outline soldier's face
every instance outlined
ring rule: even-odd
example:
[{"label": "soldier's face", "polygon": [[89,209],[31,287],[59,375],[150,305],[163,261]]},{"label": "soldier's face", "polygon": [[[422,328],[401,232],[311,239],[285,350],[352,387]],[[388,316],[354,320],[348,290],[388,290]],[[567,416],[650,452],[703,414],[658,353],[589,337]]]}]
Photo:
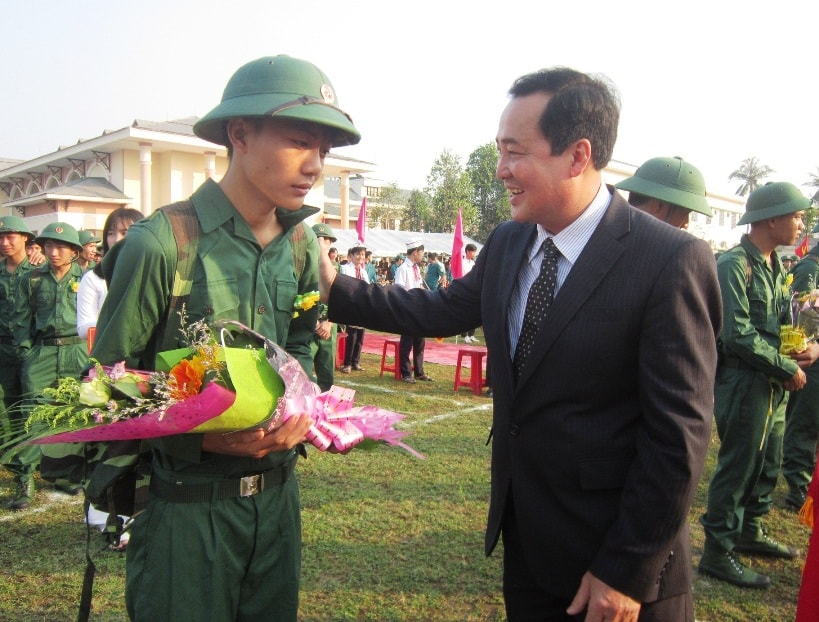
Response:
[{"label": "soldier's face", "polygon": [[52,268],[57,268],[66,266],[73,262],[77,257],[79,253],[75,248],[68,244],[62,242],[51,240],[44,242],[44,253]]},{"label": "soldier's face", "polygon": [[16,256],[25,251],[26,236],[20,234],[15,232],[10,233],[0,233],[0,254],[5,257]]}]

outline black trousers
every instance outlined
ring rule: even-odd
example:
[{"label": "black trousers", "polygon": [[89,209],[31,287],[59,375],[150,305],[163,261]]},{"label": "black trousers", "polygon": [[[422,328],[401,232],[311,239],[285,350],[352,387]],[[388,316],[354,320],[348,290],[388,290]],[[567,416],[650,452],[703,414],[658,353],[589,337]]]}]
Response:
[{"label": "black trousers", "polygon": [[[524,556],[524,545],[515,524],[514,510],[510,499],[505,513],[502,531],[504,552],[503,589],[507,618],[508,622],[580,622],[585,620],[585,611],[576,616],[570,616],[566,612],[574,596],[568,598],[551,594],[540,586],[529,569]],[[693,622],[693,597],[690,591],[684,594],[641,605],[639,622]]]}]

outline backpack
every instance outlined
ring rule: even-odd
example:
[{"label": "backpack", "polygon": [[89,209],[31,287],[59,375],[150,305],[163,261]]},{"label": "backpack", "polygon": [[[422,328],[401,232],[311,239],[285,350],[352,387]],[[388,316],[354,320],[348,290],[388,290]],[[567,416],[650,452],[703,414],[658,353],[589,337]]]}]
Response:
[{"label": "backpack", "polygon": [[[79,461],[76,456],[66,458],[72,463],[62,477],[78,483],[85,482],[86,512],[89,503],[109,514],[106,526],[107,539],[116,544],[129,525],[123,525],[120,516],[133,517],[146,508],[149,497],[150,471],[150,453],[145,442],[138,440],[84,443],[84,454]],[[165,321],[155,340],[157,352],[175,348],[181,326],[180,312],[190,296],[193,283],[192,276],[197,255],[200,230],[193,202],[186,200],[161,208],[171,225],[177,248],[177,262]],[[297,281],[301,278],[306,262],[308,240],[305,223],[301,222],[291,228],[289,237]],[[89,552],[91,527],[89,527],[86,555],[87,564],[83,584],[78,621],[85,622],[90,614],[91,598],[95,568]]]}]

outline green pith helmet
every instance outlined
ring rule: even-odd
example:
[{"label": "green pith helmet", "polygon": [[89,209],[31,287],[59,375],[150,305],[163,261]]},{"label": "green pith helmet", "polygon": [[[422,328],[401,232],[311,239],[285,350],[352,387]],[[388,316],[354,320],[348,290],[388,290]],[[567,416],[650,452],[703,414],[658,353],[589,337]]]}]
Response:
[{"label": "green pith helmet", "polygon": [[34,239],[34,235],[21,218],[13,216],[7,216],[0,218],[0,233],[18,233],[27,236],[28,240]]},{"label": "green pith helmet", "polygon": [[272,116],[292,118],[312,122],[338,130],[334,139],[333,147],[357,144],[361,137],[348,114],[338,107],[334,89],[326,75],[312,63],[284,55],[264,57],[245,64],[233,74],[224,90],[221,103],[196,123],[192,129],[199,138],[228,147],[224,124],[228,119],[247,116]]},{"label": "green pith helmet", "polygon": [[81,245],[84,246],[89,243],[93,242],[98,244],[102,241],[90,231],[86,230],[79,230],[78,233],[79,240]]},{"label": "green pith helmet", "polygon": [[312,228],[317,237],[324,237],[330,239],[332,243],[338,241],[331,227],[324,223],[317,223],[312,226]]},{"label": "green pith helmet", "polygon": [[742,225],[801,211],[810,207],[811,201],[802,194],[797,187],[788,182],[771,182],[756,189],[750,194],[746,204],[746,211],[737,224]]},{"label": "green pith helmet", "polygon": [[644,162],[635,172],[633,176],[616,184],[616,188],[633,192],[712,217],[713,213],[706,199],[706,189],[703,176],[697,168],[679,157],[657,157]]},{"label": "green pith helmet", "polygon": [[82,247],[77,230],[68,223],[55,222],[47,225],[39,235],[35,238],[35,242],[43,248],[46,241],[53,240],[65,243],[71,245],[78,251],[82,251]]}]

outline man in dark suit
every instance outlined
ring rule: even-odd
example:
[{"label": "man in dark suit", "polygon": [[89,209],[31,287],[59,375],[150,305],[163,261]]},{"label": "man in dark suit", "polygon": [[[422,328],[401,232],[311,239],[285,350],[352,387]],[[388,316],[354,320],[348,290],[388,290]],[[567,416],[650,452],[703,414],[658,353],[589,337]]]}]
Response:
[{"label": "man in dark suit", "polygon": [[[509,620],[653,620],[662,621],[693,620],[687,514],[701,473],[710,436],[717,336],[721,322],[720,298],[712,252],[706,243],[633,208],[602,181],[601,172],[611,157],[619,116],[618,98],[607,83],[570,69],[556,68],[523,76],[514,83],[495,139],[500,155],[496,173],[509,191],[513,220],[499,225],[490,235],[472,271],[438,292],[370,287],[336,275],[327,261],[321,267],[321,286],[335,320],[363,322],[375,329],[422,335],[455,334],[482,324],[488,348],[494,393],[491,498],[485,544],[489,555],[502,534],[504,546],[504,596]],[[553,303],[546,310],[546,295],[538,300],[546,318],[531,320],[529,289],[540,290],[540,264],[552,265],[541,250],[548,238],[557,249],[556,283]]]}]

